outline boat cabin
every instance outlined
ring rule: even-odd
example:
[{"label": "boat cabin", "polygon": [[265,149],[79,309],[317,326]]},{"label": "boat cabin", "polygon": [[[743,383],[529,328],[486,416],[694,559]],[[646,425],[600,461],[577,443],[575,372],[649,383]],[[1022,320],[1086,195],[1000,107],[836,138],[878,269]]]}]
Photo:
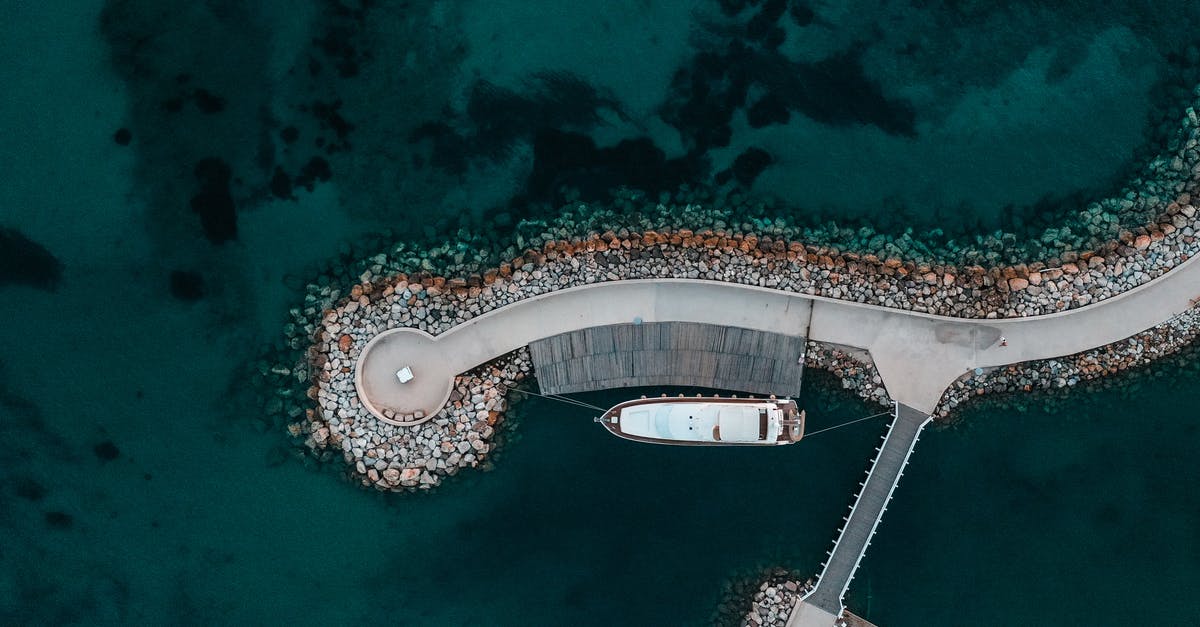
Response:
[{"label": "boat cabin", "polygon": [[800,439],[803,431],[803,412],[797,412],[794,401],[769,399],[677,398],[657,398],[623,403],[609,410],[600,421],[616,435],[644,442],[686,445],[763,445],[786,444]]}]

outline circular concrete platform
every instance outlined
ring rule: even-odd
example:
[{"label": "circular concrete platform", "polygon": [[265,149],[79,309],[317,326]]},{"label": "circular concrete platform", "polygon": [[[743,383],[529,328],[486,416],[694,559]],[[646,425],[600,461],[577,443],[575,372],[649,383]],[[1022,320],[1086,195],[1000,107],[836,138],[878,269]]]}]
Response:
[{"label": "circular concrete platform", "polygon": [[[419,424],[431,419],[435,411],[429,408],[442,408],[448,401],[456,373],[447,364],[447,360],[438,359],[439,351],[436,338],[418,329],[398,328],[381,333],[368,342],[357,361],[355,373],[355,386],[360,400],[369,411],[381,420],[395,425],[408,426]],[[403,384],[396,373],[406,367],[412,371],[412,379]]]}]

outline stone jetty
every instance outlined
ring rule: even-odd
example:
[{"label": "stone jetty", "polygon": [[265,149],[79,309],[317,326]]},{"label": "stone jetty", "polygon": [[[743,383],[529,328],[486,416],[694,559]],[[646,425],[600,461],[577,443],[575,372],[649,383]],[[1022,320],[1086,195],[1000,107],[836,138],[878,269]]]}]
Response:
[{"label": "stone jetty", "polygon": [[392,491],[430,488],[465,468],[477,468],[488,457],[507,400],[502,391],[523,381],[530,374],[530,362],[527,350],[520,350],[455,378],[448,405],[438,413],[411,427],[385,423],[365,414],[355,395],[350,371],[342,366],[339,358],[327,360],[317,379],[329,379],[309,390],[318,407],[307,411],[305,420],[288,426],[292,436],[304,437],[304,444],[314,451],[331,450],[339,452],[363,486]]},{"label": "stone jetty", "polygon": [[[382,331],[401,327],[419,329],[435,336],[488,311],[540,294],[597,282],[652,278],[704,279],[731,282],[936,313],[967,314],[976,318],[1018,317],[1071,309],[1103,300],[1158,277],[1197,253],[1194,223],[1152,239],[1145,247],[1116,245],[1099,252],[1081,254],[1053,269],[1041,264],[987,270],[930,266],[830,250],[763,235],[718,229],[633,232],[625,229],[548,242],[482,273],[447,278],[422,272],[370,279],[353,286],[335,306],[324,310],[312,333],[308,354],[312,384],[307,393],[314,405],[289,429],[313,449],[336,446],[364,484],[387,490],[434,485],[463,466],[477,464],[485,454],[506,402],[498,390],[520,381],[530,371],[527,359],[519,352],[484,377],[465,375],[455,382],[456,399],[433,415],[392,416],[393,422],[421,424],[416,431],[372,417],[357,397],[353,384],[354,364],[364,345]],[[844,367],[844,357],[827,361],[819,345],[810,355],[811,365],[841,372],[849,386],[884,404],[890,401],[867,361],[859,367]],[[1183,196],[1167,207],[1167,215],[1196,215]],[[944,401],[943,413],[962,400],[953,394]],[[467,442],[464,432],[476,434]]]}]

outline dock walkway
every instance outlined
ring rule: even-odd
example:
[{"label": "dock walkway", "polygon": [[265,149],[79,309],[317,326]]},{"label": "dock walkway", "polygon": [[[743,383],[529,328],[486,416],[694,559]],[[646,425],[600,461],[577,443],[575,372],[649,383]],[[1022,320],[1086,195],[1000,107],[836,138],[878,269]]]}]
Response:
[{"label": "dock walkway", "polygon": [[[430,415],[445,405],[454,376],[540,339],[590,327],[627,323],[639,318],[646,322],[696,322],[785,334],[869,350],[890,397],[917,410],[932,414],[945,389],[959,376],[977,367],[993,367],[1072,354],[1120,340],[1162,323],[1188,309],[1200,291],[1200,266],[1193,257],[1160,278],[1095,304],[1054,314],[1010,319],[959,319],[719,281],[683,279],[639,279],[590,284],[535,296],[483,314],[434,337],[414,329],[395,329],[378,334],[364,349],[354,368],[359,399],[378,417],[383,406],[402,414],[418,410]],[[405,385],[396,384],[395,371],[408,364],[417,377]]]},{"label": "dock walkway", "polygon": [[[897,403],[895,416],[842,529],[818,579],[817,586],[799,602],[819,609],[826,614],[837,617],[844,608],[842,600],[875,532],[922,430],[931,419],[927,414]],[[820,613],[794,611],[788,627],[799,627],[804,624],[800,619],[802,615],[809,616]],[[811,619],[808,624],[822,624]]]}]

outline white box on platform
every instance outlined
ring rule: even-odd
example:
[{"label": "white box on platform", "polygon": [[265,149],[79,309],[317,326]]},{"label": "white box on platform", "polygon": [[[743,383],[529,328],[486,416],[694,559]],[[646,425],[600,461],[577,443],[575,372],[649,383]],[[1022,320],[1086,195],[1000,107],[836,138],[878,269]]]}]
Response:
[{"label": "white box on platform", "polygon": [[402,384],[406,383],[412,380],[414,377],[410,367],[406,366],[396,372],[396,376]]}]

